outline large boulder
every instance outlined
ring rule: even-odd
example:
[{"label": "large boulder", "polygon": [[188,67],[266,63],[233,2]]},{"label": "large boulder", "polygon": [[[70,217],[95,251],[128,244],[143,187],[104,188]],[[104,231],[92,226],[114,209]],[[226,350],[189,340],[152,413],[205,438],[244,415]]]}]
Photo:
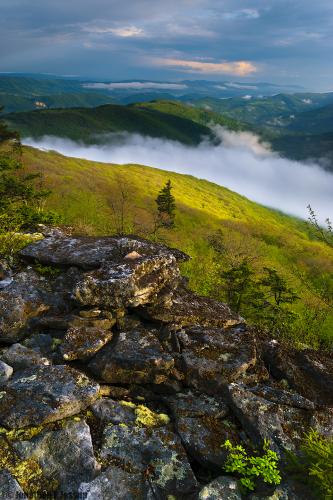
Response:
[{"label": "large boulder", "polygon": [[48,480],[55,480],[59,485],[58,491],[67,494],[76,492],[81,482],[88,482],[94,479],[100,470],[100,465],[95,459],[89,426],[83,421],[75,421],[72,420],[63,422],[59,430],[45,430],[29,441],[17,441],[12,444],[21,457],[25,459],[32,459],[37,460],[42,469],[44,477]]},{"label": "large boulder", "polygon": [[134,473],[140,473],[147,478],[156,498],[160,498],[162,492],[165,499],[170,495],[176,495],[176,498],[183,498],[194,493],[197,488],[197,482],[179,438],[166,427],[150,428],[151,427],[130,426],[120,424],[107,426],[104,432],[101,453],[102,460],[111,464],[120,464],[124,470],[129,470]]},{"label": "large boulder", "polygon": [[182,363],[182,368],[187,385],[196,389],[211,393],[218,392],[222,389],[224,385],[237,380],[245,376],[247,371],[255,365],[256,361],[256,348],[253,336],[246,330],[241,327],[237,328],[224,329],[195,327],[177,333],[180,346]]},{"label": "large boulder", "polygon": [[17,372],[2,388],[0,395],[0,422],[3,426],[11,428],[19,428],[29,426],[34,426],[62,419],[80,412],[96,400],[99,393],[99,386],[79,371],[64,365],[55,366],[38,366]]},{"label": "large boulder", "polygon": [[[322,434],[333,436],[333,412],[329,411],[315,411],[305,404],[302,398],[298,399],[295,395],[291,396],[288,402],[289,393],[281,394],[281,403],[276,402],[276,394],[273,393],[273,401],[264,398],[258,395],[242,384],[232,383],[228,387],[230,403],[244,430],[251,439],[256,447],[262,445],[265,439],[269,440],[272,448],[282,456],[288,451],[294,451],[299,445],[304,434],[312,427]],[[270,396],[269,391],[264,391],[266,398]]]},{"label": "large boulder", "polygon": [[171,411],[176,430],[188,455],[195,461],[206,467],[221,470],[226,458],[226,454],[222,446],[226,439],[237,440],[238,430],[233,421],[229,420],[231,416],[227,405],[221,398],[204,395],[198,393],[189,392],[185,393],[180,393],[173,397],[165,397],[164,399]]},{"label": "large boulder", "polygon": [[174,366],[174,358],[167,352],[163,348],[157,337],[158,331],[153,328],[146,328],[142,326],[131,331],[122,332],[96,354],[94,358],[90,361],[89,366],[93,373],[109,383],[114,384],[146,383],[159,384],[165,382],[172,373]]},{"label": "large boulder", "polygon": [[100,268],[104,263],[112,265],[115,262],[123,262],[125,257],[132,254],[132,258],[137,255],[142,256],[173,255],[177,261],[189,260],[189,258],[186,254],[176,249],[171,249],[160,244],[153,243],[137,237],[73,237],[55,233],[40,241],[27,246],[20,252],[21,257],[31,261],[38,261],[44,264],[70,267],[73,266],[87,270]]},{"label": "large boulder", "polygon": [[158,293],[166,287],[173,289],[179,284],[180,276],[177,261],[185,260],[189,257],[177,250],[168,249],[167,247],[136,238],[118,238],[106,237],[102,238],[84,237],[66,237],[52,236],[29,246],[21,251],[21,257],[30,260],[36,260],[44,264],[63,266],[74,266],[86,271],[73,289],[73,298],[80,304],[84,306],[125,307],[148,303],[157,297]]},{"label": "large boulder", "polygon": [[314,402],[318,404],[333,407],[333,360],[331,356],[308,349],[301,351],[291,348],[285,349],[277,342],[273,340],[265,344],[263,351],[264,360],[270,372],[275,378],[287,380],[290,386],[302,395]]},{"label": "large boulder", "polygon": [[4,342],[13,343],[21,339],[24,334],[24,329],[27,325],[29,320],[34,317],[49,309],[52,302],[52,292],[45,279],[40,276],[32,270],[28,270],[17,274],[13,280],[7,286],[0,290],[0,340]]},{"label": "large boulder", "polygon": [[73,268],[66,271],[56,278],[51,279],[40,275],[30,268],[19,273],[14,276],[10,284],[4,288],[0,290],[0,342],[14,343],[21,340],[30,331],[34,329],[34,321],[47,312],[52,315],[64,315],[73,307],[71,297],[74,284],[78,281],[80,273]]}]

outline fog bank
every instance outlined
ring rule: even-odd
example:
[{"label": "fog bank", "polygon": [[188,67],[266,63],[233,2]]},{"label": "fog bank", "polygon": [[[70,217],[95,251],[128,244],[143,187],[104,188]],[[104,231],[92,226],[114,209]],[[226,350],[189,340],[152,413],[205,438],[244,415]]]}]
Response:
[{"label": "fog bank", "polygon": [[285,159],[270,151],[269,146],[261,143],[256,135],[246,132],[230,132],[218,126],[213,129],[223,142],[217,146],[204,141],[198,146],[186,146],[178,142],[125,133],[109,135],[104,145],[86,145],[55,137],[46,136],[38,140],[27,138],[22,142],[27,145],[46,150],[54,150],[64,155],[102,162],[122,164],[136,163],[203,178],[228,188],[261,204],[279,209],[287,213],[306,218],[308,214],[306,207],[310,203],[317,213],[320,219],[333,218],[333,175],[325,171],[315,164],[307,164]]}]

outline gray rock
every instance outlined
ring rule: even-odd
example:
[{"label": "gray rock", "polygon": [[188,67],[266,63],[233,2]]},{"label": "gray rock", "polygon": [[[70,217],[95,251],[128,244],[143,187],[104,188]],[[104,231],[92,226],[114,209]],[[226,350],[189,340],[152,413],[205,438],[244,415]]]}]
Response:
[{"label": "gray rock", "polygon": [[233,383],[228,387],[231,404],[236,415],[240,421],[245,431],[252,440],[256,447],[260,446],[266,438],[270,441],[272,449],[283,455],[285,451],[291,450],[294,451],[298,446],[305,432],[312,427],[316,429],[322,434],[333,435],[333,421],[331,412],[321,412],[297,408],[273,402],[256,395],[246,387],[240,384]]},{"label": "gray rock", "polygon": [[4,289],[0,291],[0,340],[10,343],[14,343],[25,337],[28,331],[34,328],[41,314],[47,312],[51,315],[65,315],[72,306],[71,297],[72,291],[80,276],[77,270],[70,269],[62,274],[55,280],[46,278],[40,275],[28,267],[27,270],[15,275],[11,284]]},{"label": "gray rock", "polygon": [[157,338],[157,332],[154,328],[148,329],[143,327],[130,331],[124,332],[120,332],[118,338],[116,338],[97,353],[94,358],[90,361],[89,366],[93,373],[99,376],[105,381],[109,383],[134,383],[138,384],[143,383],[152,383],[159,384],[166,381],[172,372],[174,365],[174,359],[169,353],[165,352]]},{"label": "gray rock", "polygon": [[221,476],[216,479],[207,485],[203,487],[199,493],[199,500],[241,500],[242,498],[238,482],[234,478],[223,476]]},{"label": "gray rock", "polygon": [[184,374],[187,385],[196,389],[211,393],[218,391],[226,384],[240,379],[246,375],[247,370],[255,365],[256,361],[256,349],[255,342],[252,335],[241,328],[222,329],[197,327],[188,329],[178,334],[179,341]]},{"label": "gray rock", "polygon": [[73,360],[77,359],[84,360],[90,358],[112,339],[113,334],[111,330],[106,330],[97,327],[81,326],[76,327],[72,327],[68,329],[60,348],[62,355],[65,360]]},{"label": "gray rock", "polygon": [[29,270],[16,275],[14,280],[7,287],[0,291],[0,339],[7,342],[15,342],[23,337],[23,331],[30,319],[49,309],[51,301],[50,292],[46,280],[33,271]]},{"label": "gray rock", "polygon": [[89,306],[100,306],[108,308],[129,307],[133,307],[153,301],[166,284],[176,287],[180,278],[180,274],[175,257],[171,254],[153,256],[146,256],[134,261],[125,261],[113,263],[106,263],[98,270],[85,273],[82,280],[78,283],[73,292],[73,297],[80,305]]},{"label": "gray rock", "polygon": [[146,256],[172,254],[178,261],[189,260],[189,256],[178,250],[168,248],[162,245],[152,243],[146,240],[135,237],[123,237],[119,238],[109,237],[75,237],[67,236],[56,233],[40,241],[27,246],[20,253],[21,256],[29,260],[36,260],[44,264],[53,265],[73,266],[85,269],[97,269],[104,263],[122,262],[129,253],[135,251],[139,252],[141,256]]},{"label": "gray rock", "polygon": [[9,472],[5,470],[0,470],[0,498],[4,500],[28,500],[26,496],[16,480]]},{"label": "gray rock", "polygon": [[237,438],[237,430],[233,424],[228,418],[229,409],[225,403],[220,399],[189,392],[190,393],[179,393],[173,398],[169,397],[164,399],[171,410],[176,430],[188,455],[206,467],[212,467],[218,470],[223,464],[226,458],[226,454],[221,446],[227,438],[233,441]]},{"label": "gray rock", "polygon": [[50,365],[51,361],[45,357],[44,357],[38,352],[23,345],[17,343],[2,351],[0,355],[2,359],[13,367],[15,371],[21,369],[28,368],[33,366],[44,365]]},{"label": "gray rock", "polygon": [[250,391],[259,396],[272,402],[306,410],[314,410],[316,406],[313,402],[303,397],[299,394],[269,386],[265,385],[258,385],[251,388]]},{"label": "gray rock", "polygon": [[0,385],[1,385],[8,381],[12,375],[13,373],[13,368],[4,362],[0,360]]},{"label": "gray rock", "polygon": [[91,410],[96,418],[98,418],[102,424],[119,424],[123,423],[128,424],[134,424],[136,417],[134,412],[132,408],[112,399],[108,398],[103,398],[98,400],[91,406]]},{"label": "gray rock", "polygon": [[147,318],[156,321],[175,324],[182,327],[198,325],[205,327],[228,327],[245,322],[239,315],[232,312],[227,304],[222,303],[209,298],[196,295],[183,287],[179,287],[173,292],[169,300],[160,300],[139,309],[140,313]]},{"label": "gray rock", "polygon": [[174,494],[178,498],[191,494],[197,490],[197,482],[179,438],[165,427],[154,428],[120,425],[108,425],[104,432],[101,456],[104,460],[113,463],[118,463],[126,470],[130,470],[134,473],[143,473],[149,480],[150,486],[158,499],[163,492],[162,499]]},{"label": "gray rock", "polygon": [[90,483],[83,483],[80,485],[79,492],[85,500],[106,500],[110,499],[115,500],[147,500],[148,486],[142,474],[135,474],[127,472],[118,467],[110,466],[106,470]]},{"label": "gray rock", "polygon": [[40,465],[46,479],[55,479],[59,484],[59,491],[66,493],[73,493],[77,491],[81,482],[89,482],[95,478],[100,470],[100,465],[95,459],[89,426],[83,421],[70,421],[64,422],[63,427],[58,430],[52,431],[43,431],[35,437],[29,441],[17,441],[12,444],[22,458],[27,459],[31,458],[36,460]]},{"label": "gray rock", "polygon": [[301,351],[294,349],[289,349],[283,348],[277,341],[270,341],[264,347],[264,358],[268,368],[272,375],[278,379],[286,379],[291,387],[305,397],[320,405],[333,406],[333,360],[331,356],[318,352],[309,349]]},{"label": "gray rock", "polygon": [[17,372],[0,391],[0,424],[10,428],[19,428],[29,426],[34,426],[58,420],[76,414],[91,404],[98,398],[99,386],[84,375],[71,367],[59,365],[60,366],[38,366]]}]

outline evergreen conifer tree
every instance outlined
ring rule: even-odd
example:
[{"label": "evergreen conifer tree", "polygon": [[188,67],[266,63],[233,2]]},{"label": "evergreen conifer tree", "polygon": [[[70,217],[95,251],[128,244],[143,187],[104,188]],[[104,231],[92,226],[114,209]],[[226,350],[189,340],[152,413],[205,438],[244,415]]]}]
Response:
[{"label": "evergreen conifer tree", "polygon": [[172,193],[171,194],[172,187],[170,179],[169,179],[163,188],[159,191],[156,201],[158,213],[158,219],[159,223],[162,227],[171,228],[175,227],[175,214],[176,206],[175,199]]}]

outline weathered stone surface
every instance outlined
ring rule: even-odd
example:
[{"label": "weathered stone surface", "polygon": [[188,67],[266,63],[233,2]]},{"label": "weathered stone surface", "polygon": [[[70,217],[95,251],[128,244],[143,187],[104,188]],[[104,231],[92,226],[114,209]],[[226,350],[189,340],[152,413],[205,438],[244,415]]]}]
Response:
[{"label": "weathered stone surface", "polygon": [[105,262],[110,263],[122,261],[127,257],[129,253],[135,251],[140,253],[140,256],[146,256],[171,254],[179,261],[188,260],[188,256],[182,252],[176,249],[171,249],[159,244],[154,244],[146,240],[136,237],[122,237],[118,238],[110,237],[63,237],[59,234],[51,235],[51,236],[24,248],[19,254],[26,259],[36,260],[44,264],[48,264],[78,267],[84,269],[97,269]]},{"label": "weathered stone surface", "polygon": [[223,464],[226,458],[226,454],[221,446],[227,438],[235,442],[237,439],[237,430],[232,422],[228,419],[229,409],[225,402],[221,399],[197,393],[187,392],[189,393],[180,393],[173,397],[165,397],[164,401],[171,410],[172,415],[176,430],[182,441],[188,455],[206,467],[216,467],[217,471]]},{"label": "weathered stone surface", "polygon": [[0,385],[1,385],[9,380],[13,373],[13,367],[9,366],[9,365],[2,361],[0,361]]},{"label": "weathered stone surface", "polygon": [[91,410],[97,419],[98,418],[102,424],[107,424],[111,423],[113,424],[130,423],[134,424],[136,419],[136,415],[131,407],[127,405],[109,398],[102,398],[97,401],[91,406]]},{"label": "weathered stone surface", "polygon": [[55,279],[51,280],[39,275],[28,267],[27,270],[19,273],[15,275],[12,282],[0,292],[0,341],[14,343],[22,339],[26,334],[29,326],[33,328],[41,314],[47,312],[51,315],[65,315],[71,307],[71,295],[74,284],[78,281],[79,277],[78,271],[74,269],[70,269],[65,272]]},{"label": "weathered stone surface", "polygon": [[171,284],[176,288],[180,276],[175,257],[171,254],[166,255],[146,256],[134,261],[124,261],[120,263],[109,264],[105,264],[98,270],[85,273],[81,281],[78,283],[73,292],[74,299],[80,304],[86,306],[100,306],[109,308],[126,307],[132,307],[147,303],[154,300],[159,292],[167,284]]},{"label": "weathered stone surface", "polygon": [[275,403],[303,409],[308,410],[314,410],[316,406],[313,402],[303,397],[296,393],[261,384],[254,387],[251,387],[250,391],[256,395]]},{"label": "weathered stone surface", "polygon": [[174,359],[170,354],[164,351],[156,336],[157,332],[154,328],[148,329],[143,327],[130,331],[124,332],[120,332],[118,338],[113,339],[113,341],[100,350],[90,362],[89,367],[93,372],[105,381],[109,383],[152,383],[159,384],[165,381],[171,375],[174,365]]},{"label": "weathered stone surface", "polygon": [[50,365],[51,361],[36,351],[18,343],[17,343],[2,351],[0,355],[1,359],[12,366],[15,371],[21,369],[28,368],[32,366],[43,365]]},{"label": "weathered stone surface", "polygon": [[0,498],[4,500],[29,500],[26,496],[18,483],[15,479],[9,472],[5,470],[0,470]]},{"label": "weathered stone surface", "polygon": [[19,428],[27,426],[34,426],[64,418],[77,413],[95,401],[98,396],[99,386],[87,377],[76,370],[67,366],[38,366],[17,372],[1,390],[0,420],[1,424],[10,428]]},{"label": "weathered stone surface", "polygon": [[227,304],[205,297],[198,296],[183,287],[176,289],[168,301],[164,300],[160,300],[151,305],[144,306],[139,309],[141,314],[147,318],[165,323],[172,323],[182,327],[198,325],[205,327],[227,327],[237,325],[245,321],[239,315],[232,312]]},{"label": "weathered stone surface", "polygon": [[333,358],[327,355],[310,350],[298,351],[295,349],[284,349],[275,341],[271,341],[264,346],[264,358],[269,370],[274,377],[278,379],[286,379],[291,387],[304,396],[314,402],[320,404],[333,407]]},{"label": "weathered stone surface", "polygon": [[238,483],[235,479],[230,477],[225,476],[221,476],[216,479],[204,487],[199,493],[199,500],[241,500],[242,497]]},{"label": "weathered stone surface", "polygon": [[144,479],[142,474],[135,474],[124,471],[120,467],[110,466],[106,470],[90,483],[83,483],[80,485],[79,492],[85,500],[105,500],[109,499],[116,500],[146,500],[148,491],[149,489],[148,484]]},{"label": "weathered stone surface", "polygon": [[0,340],[14,343],[22,337],[22,331],[27,324],[29,319],[40,314],[49,309],[52,302],[50,295],[51,291],[48,287],[46,280],[33,271],[29,270],[17,274],[11,283],[0,291]]},{"label": "weathered stone surface", "polygon": [[29,441],[18,441],[13,443],[16,450],[22,458],[27,459],[31,458],[36,460],[42,468],[45,479],[56,480],[59,484],[58,491],[66,493],[76,493],[81,482],[88,482],[94,479],[100,470],[100,465],[95,459],[89,426],[83,421],[68,421],[63,424],[62,429],[51,431],[43,431],[35,437]]},{"label": "weathered stone surface", "polygon": [[142,473],[148,478],[151,487],[157,497],[163,492],[163,499],[170,495],[174,495],[178,498],[193,493],[197,487],[197,482],[191,468],[184,450],[178,437],[165,427],[155,428],[147,428],[135,426],[120,425],[108,425],[104,432],[103,443],[101,451],[102,458],[112,464],[120,464],[124,470],[129,470],[134,473]]},{"label": "weathered stone surface", "polygon": [[302,437],[306,431],[311,428],[315,428],[321,433],[329,435],[333,435],[333,416],[332,412],[320,412],[298,408],[276,403],[263,398],[250,391],[247,387],[240,384],[233,383],[228,387],[231,404],[245,431],[257,447],[263,443],[264,439],[268,439],[271,443],[272,448],[280,454],[287,450],[295,450],[295,447],[300,444]]},{"label": "weathered stone surface", "polygon": [[178,333],[184,375],[187,385],[199,390],[206,392],[214,392],[219,390],[223,385],[241,378],[245,375],[247,370],[256,364],[256,349],[253,337],[246,331],[241,328],[220,329],[195,327]]},{"label": "weathered stone surface", "polygon": [[104,346],[108,342],[112,339],[113,334],[111,330],[106,330],[96,327],[83,326],[81,327],[72,327],[68,329],[65,336],[60,349],[64,359],[67,360],[73,360],[77,359],[84,360],[90,358]]}]

